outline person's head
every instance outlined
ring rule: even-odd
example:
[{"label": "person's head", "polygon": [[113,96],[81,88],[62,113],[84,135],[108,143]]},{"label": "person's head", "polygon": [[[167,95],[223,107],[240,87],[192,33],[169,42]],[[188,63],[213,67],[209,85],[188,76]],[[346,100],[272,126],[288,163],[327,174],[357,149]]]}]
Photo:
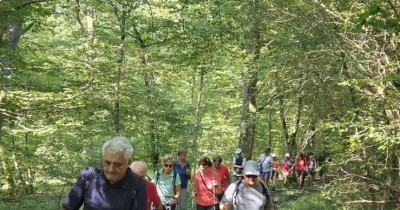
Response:
[{"label": "person's head", "polygon": [[266,147],[264,151],[264,152],[266,155],[270,154],[271,149],[269,148],[271,147]]},{"label": "person's head", "polygon": [[173,167],[173,161],[174,159],[172,155],[166,154],[168,155],[165,155],[162,159],[163,166],[164,172],[168,174],[172,171]]},{"label": "person's head", "polygon": [[219,169],[221,166],[222,160],[221,156],[218,155],[214,157],[213,160],[213,164],[214,168]]},{"label": "person's head", "polygon": [[257,161],[250,160],[248,161],[246,161],[243,172],[244,174],[244,181],[251,187],[255,187],[259,179],[258,179],[260,174]]},{"label": "person's head", "polygon": [[275,159],[277,158],[275,153],[272,153],[271,156],[273,159],[273,160],[277,160]]},{"label": "person's head", "polygon": [[299,156],[302,160],[304,157],[304,156],[303,152],[301,152],[300,151]]},{"label": "person's head", "polygon": [[136,161],[132,163],[130,167],[133,172],[134,172],[143,178],[145,178],[147,173],[147,166],[145,162],[141,161]]},{"label": "person's head", "polygon": [[185,148],[179,148],[177,154],[179,161],[183,161],[182,162],[186,160],[186,152]]},{"label": "person's head", "polygon": [[285,154],[285,159],[288,160],[290,160],[290,154],[288,153]]},{"label": "person's head", "polygon": [[102,162],[104,174],[110,183],[114,183],[120,180],[125,176],[126,170],[128,168],[131,161],[131,157],[133,152],[133,148],[129,140],[125,137],[121,136],[117,136],[105,142],[102,147]]},{"label": "person's head", "polygon": [[199,161],[199,163],[200,167],[203,172],[203,173],[207,173],[209,172],[212,165],[212,161],[206,156],[202,157],[201,157]]},{"label": "person's head", "polygon": [[237,148],[235,151],[235,155],[238,156],[240,156],[242,153],[242,149],[241,148]]}]

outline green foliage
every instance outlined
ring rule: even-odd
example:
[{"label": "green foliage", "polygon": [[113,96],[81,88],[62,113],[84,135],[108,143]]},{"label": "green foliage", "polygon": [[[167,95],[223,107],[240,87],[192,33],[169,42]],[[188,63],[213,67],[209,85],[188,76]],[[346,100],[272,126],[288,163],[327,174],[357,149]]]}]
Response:
[{"label": "green foliage", "polygon": [[[175,153],[180,146],[188,149],[188,158],[194,166],[199,156],[220,154],[228,166],[238,142],[243,112],[248,104],[242,104],[245,81],[253,76],[257,78],[255,90],[255,113],[251,122],[256,128],[253,157],[259,156],[267,144],[280,156],[288,151],[285,131],[295,140],[297,150],[330,154],[329,171],[336,177],[344,178],[332,183],[323,198],[314,194],[297,202],[300,209],[330,208],[333,200],[338,203],[361,199],[376,199],[391,200],[398,195],[389,186],[398,186],[399,122],[399,65],[398,44],[399,20],[394,9],[385,1],[283,1],[159,1],[111,1],[81,1],[79,6],[70,1],[31,3],[26,5],[21,1],[1,1],[0,16],[0,67],[10,66],[11,71],[0,71],[0,154],[2,158],[2,182],[16,191],[31,180],[34,184],[47,180],[59,180],[70,185],[77,173],[85,166],[100,163],[100,147],[104,141],[116,135],[125,135],[131,139],[135,149],[134,158],[152,162],[150,167],[156,167],[162,155]],[[38,205],[34,196],[16,205],[20,209]],[[11,48],[10,29],[20,25],[22,30]],[[88,32],[88,12],[94,10],[94,33]],[[121,17],[131,5],[132,9],[124,22]],[[120,130],[116,131],[116,120],[120,121]],[[284,130],[282,123],[284,118],[288,127]],[[257,32],[261,43],[255,42]],[[42,186],[34,185],[39,192]],[[28,170],[35,175],[32,180]],[[305,204],[308,199],[312,200],[311,204]],[[62,9],[55,12],[56,5]],[[250,74],[243,69],[251,69]],[[54,207],[55,203],[45,205]]]}]

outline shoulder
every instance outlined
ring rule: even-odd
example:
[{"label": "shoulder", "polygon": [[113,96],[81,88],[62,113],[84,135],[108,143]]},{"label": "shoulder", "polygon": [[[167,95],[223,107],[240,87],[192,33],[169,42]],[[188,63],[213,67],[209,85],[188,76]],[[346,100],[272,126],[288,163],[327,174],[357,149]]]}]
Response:
[{"label": "shoulder", "polygon": [[239,181],[235,181],[237,182],[232,182],[228,187],[225,193],[226,194],[232,194],[235,190],[237,186],[239,183]]},{"label": "shoulder", "polygon": [[148,189],[156,189],[156,188],[155,184],[147,180],[145,180],[145,184]]},{"label": "shoulder", "polygon": [[133,184],[136,187],[134,188],[139,188],[144,186],[145,184],[146,186],[145,180],[143,178],[129,170],[127,170],[127,176],[130,176],[132,180]]}]

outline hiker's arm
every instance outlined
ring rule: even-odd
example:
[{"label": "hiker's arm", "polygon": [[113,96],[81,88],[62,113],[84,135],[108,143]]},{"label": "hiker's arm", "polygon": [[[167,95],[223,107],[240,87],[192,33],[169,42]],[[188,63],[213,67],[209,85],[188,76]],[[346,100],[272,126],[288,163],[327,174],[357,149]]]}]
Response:
[{"label": "hiker's arm", "polygon": [[197,196],[198,188],[198,184],[196,178],[197,174],[196,173],[193,179],[193,187],[192,196],[195,197]]},{"label": "hiker's arm", "polygon": [[227,168],[226,172],[227,171],[226,175],[227,177],[226,178],[229,184],[230,182],[231,184],[231,178],[229,170]]},{"label": "hiker's arm", "polygon": [[[65,210],[76,210],[80,208],[82,206],[84,199],[83,197],[85,192],[85,184],[88,179],[89,175],[90,174],[92,169],[86,168],[81,171],[81,172],[75,183],[71,189],[69,193],[65,199],[61,207]],[[88,184],[88,188],[89,186],[91,184]]]},{"label": "hiker's arm", "polygon": [[217,185],[215,187],[215,193],[217,194],[221,194],[222,192],[222,187],[220,186],[222,186],[220,181],[217,181]]},{"label": "hiker's arm", "polygon": [[181,194],[181,186],[179,185],[176,186],[176,191],[175,198],[179,198]]},{"label": "hiker's arm", "polygon": [[161,203],[160,203],[156,206],[156,210],[163,210],[163,207]]}]

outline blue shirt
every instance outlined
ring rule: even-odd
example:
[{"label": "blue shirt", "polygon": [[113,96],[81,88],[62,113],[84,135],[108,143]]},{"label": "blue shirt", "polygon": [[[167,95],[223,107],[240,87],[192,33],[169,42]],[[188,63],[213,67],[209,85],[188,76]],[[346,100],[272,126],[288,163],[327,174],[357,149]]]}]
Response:
[{"label": "blue shirt", "polygon": [[[67,210],[78,210],[83,205],[85,210],[146,210],[146,186],[144,180],[139,175],[132,173],[130,169],[127,169],[126,174],[121,180],[111,185],[108,180],[107,180],[101,167],[88,167],[82,170],[76,182],[66,198],[64,199],[63,208]],[[89,182],[90,183],[85,190],[85,185]],[[91,179],[91,181],[87,180]]]},{"label": "blue shirt", "polygon": [[181,185],[181,189],[186,189],[189,177],[186,172],[187,169],[190,169],[190,165],[188,161],[185,161],[185,164],[183,168],[181,166],[179,163],[179,161],[175,161],[174,166],[174,171],[178,173],[180,177]]}]

